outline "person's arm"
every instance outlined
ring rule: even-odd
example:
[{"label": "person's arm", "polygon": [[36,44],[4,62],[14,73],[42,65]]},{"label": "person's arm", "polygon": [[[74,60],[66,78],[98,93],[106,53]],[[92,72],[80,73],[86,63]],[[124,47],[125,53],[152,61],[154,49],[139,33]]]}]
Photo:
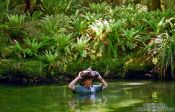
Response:
[{"label": "person's arm", "polygon": [[103,89],[107,87],[107,83],[106,82],[101,76],[100,74],[98,77],[98,78],[101,82],[103,87]]},{"label": "person's arm", "polygon": [[75,85],[78,80],[82,78],[80,74],[79,72],[79,74],[68,86],[71,90],[75,90]]}]

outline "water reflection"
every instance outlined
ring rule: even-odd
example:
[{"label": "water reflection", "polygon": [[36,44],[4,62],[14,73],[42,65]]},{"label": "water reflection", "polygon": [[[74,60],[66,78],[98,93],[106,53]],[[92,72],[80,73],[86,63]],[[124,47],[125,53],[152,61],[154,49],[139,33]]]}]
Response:
[{"label": "water reflection", "polygon": [[[69,97],[63,101],[67,103],[65,104],[59,100],[56,102],[59,106],[61,104],[65,111],[72,112],[174,112],[175,106],[175,96],[174,92],[175,88],[175,83],[173,82],[167,82],[165,83],[161,82],[139,81],[141,82],[138,81],[134,82],[121,82],[109,83],[109,85],[107,89],[105,89],[102,93],[82,96],[83,95],[73,95],[71,91],[65,91],[64,96],[62,95],[61,97],[62,90],[63,88],[56,88],[56,92],[59,89],[61,90],[56,94],[60,94],[58,98],[61,99],[67,95],[69,95]],[[64,108],[63,106],[67,107],[68,108]]]},{"label": "water reflection", "polygon": [[135,108],[135,111],[138,112],[174,112],[175,109],[172,107],[167,107],[169,106],[164,103],[144,103],[142,107],[139,107]]},{"label": "water reflection", "polygon": [[97,93],[99,94],[82,95],[73,95],[72,97],[68,102],[69,107],[70,111],[77,112],[83,111],[94,112],[103,112],[101,111],[105,109],[105,106],[107,101],[107,97],[101,93]]}]

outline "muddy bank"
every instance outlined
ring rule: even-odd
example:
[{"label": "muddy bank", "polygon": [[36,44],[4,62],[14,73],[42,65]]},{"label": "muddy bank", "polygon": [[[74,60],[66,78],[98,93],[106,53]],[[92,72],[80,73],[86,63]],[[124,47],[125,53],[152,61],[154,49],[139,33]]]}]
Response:
[{"label": "muddy bank", "polygon": [[6,73],[6,75],[2,74],[5,76],[0,76],[0,83],[7,84],[19,84],[26,85],[30,84],[28,85],[38,84],[36,85],[45,84],[55,84],[53,83],[60,84],[65,84],[65,83],[70,81],[70,80],[74,77],[68,74],[66,76],[65,74],[61,74],[54,76],[33,76],[20,72],[9,72],[8,76]]},{"label": "muddy bank", "polygon": [[[7,84],[11,84],[28,85],[33,85],[50,84],[67,84],[77,76],[70,74],[61,74],[61,73],[57,75],[53,76],[32,76],[25,73],[19,72],[8,72],[8,76],[6,73],[5,75],[0,77],[0,83]],[[104,79],[109,80],[122,80],[120,79],[129,80],[159,80],[158,74],[154,73],[152,73],[145,71],[128,71],[123,78],[120,74],[121,73],[111,72],[110,73],[103,75],[105,74],[101,74]]]}]

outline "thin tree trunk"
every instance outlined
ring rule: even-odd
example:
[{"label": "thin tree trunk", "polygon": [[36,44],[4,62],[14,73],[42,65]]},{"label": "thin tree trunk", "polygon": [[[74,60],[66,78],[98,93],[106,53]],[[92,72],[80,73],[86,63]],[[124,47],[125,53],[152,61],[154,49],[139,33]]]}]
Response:
[{"label": "thin tree trunk", "polygon": [[161,4],[160,0],[151,0],[151,10],[157,10],[157,9],[161,10]]},{"label": "thin tree trunk", "polygon": [[31,5],[31,1],[29,0],[25,0],[25,12],[29,11],[30,12]]}]

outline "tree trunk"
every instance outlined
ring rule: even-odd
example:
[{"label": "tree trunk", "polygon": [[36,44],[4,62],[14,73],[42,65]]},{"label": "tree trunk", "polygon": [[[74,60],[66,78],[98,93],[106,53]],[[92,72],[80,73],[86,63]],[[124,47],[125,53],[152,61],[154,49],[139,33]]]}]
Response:
[{"label": "tree trunk", "polygon": [[31,5],[31,1],[29,0],[25,0],[25,12],[29,11],[30,12]]},{"label": "tree trunk", "polygon": [[161,10],[161,4],[160,0],[151,0],[151,10],[157,10],[157,9]]}]

